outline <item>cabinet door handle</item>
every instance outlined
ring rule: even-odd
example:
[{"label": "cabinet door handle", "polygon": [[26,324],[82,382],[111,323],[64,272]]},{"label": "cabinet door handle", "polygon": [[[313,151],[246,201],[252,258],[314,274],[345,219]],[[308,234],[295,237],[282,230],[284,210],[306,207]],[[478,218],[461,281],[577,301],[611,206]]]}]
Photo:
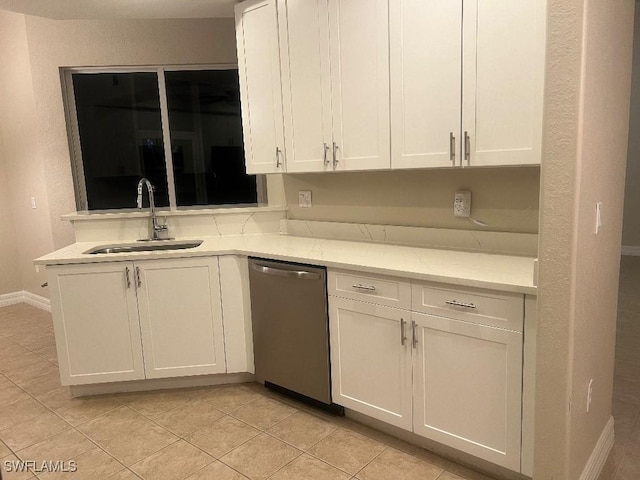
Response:
[{"label": "cabinet door handle", "polygon": [[464,132],[465,153],[465,159],[469,164],[470,160],[470,154],[471,146],[470,137],[467,131]]},{"label": "cabinet door handle", "polygon": [[276,163],[276,167],[279,168],[282,166],[281,157],[281,151],[278,146],[275,149]]},{"label": "cabinet door handle", "polygon": [[455,300],[448,300],[450,301],[445,301],[445,304],[453,306],[472,309],[476,309],[477,307],[475,304],[462,302]]},{"label": "cabinet door handle", "polygon": [[141,278],[140,269],[139,267],[136,267],[136,276],[137,286],[140,287],[142,286]]},{"label": "cabinet door handle", "polygon": [[333,142],[332,154],[333,158],[333,166],[335,169],[338,163],[337,155],[338,145],[335,143],[337,142]]},{"label": "cabinet door handle", "polygon": [[416,322],[412,320],[412,348],[416,349],[418,344],[417,333],[417,326]]},{"label": "cabinet door handle", "polygon": [[126,283],[127,289],[131,288],[131,284],[129,267],[126,267],[125,270]]},{"label": "cabinet door handle", "polygon": [[323,163],[328,166],[330,163],[328,153],[330,149],[329,145],[327,143],[323,143]]},{"label": "cabinet door handle", "polygon": [[401,344],[403,347],[406,343],[406,334],[405,330],[406,322],[402,317],[400,321],[401,340]]},{"label": "cabinet door handle", "polygon": [[375,286],[371,286],[359,284],[355,284],[351,286],[353,288],[361,290],[372,291],[376,291],[376,287]]},{"label": "cabinet door handle", "polygon": [[454,135],[453,132],[450,132],[450,160],[453,162],[455,162],[455,140],[456,140]]}]

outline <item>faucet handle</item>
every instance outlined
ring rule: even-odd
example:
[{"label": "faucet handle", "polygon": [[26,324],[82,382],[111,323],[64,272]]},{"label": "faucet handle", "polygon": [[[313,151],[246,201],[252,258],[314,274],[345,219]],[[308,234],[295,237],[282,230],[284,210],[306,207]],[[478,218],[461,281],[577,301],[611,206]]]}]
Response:
[{"label": "faucet handle", "polygon": [[160,240],[169,240],[173,239],[169,235],[168,227],[166,217],[164,220],[165,224],[157,224],[157,223],[153,225],[153,230],[154,234],[152,238]]}]

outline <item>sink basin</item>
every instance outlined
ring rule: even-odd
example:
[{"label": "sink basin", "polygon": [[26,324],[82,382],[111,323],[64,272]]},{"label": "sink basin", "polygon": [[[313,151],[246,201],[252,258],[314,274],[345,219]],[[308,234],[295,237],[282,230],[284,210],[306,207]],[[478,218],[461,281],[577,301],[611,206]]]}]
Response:
[{"label": "sink basin", "polygon": [[133,244],[108,245],[95,247],[83,253],[86,254],[105,254],[120,253],[143,252],[148,251],[171,250],[187,249],[194,248],[202,244],[203,240],[193,240],[191,241],[152,241],[143,243]]}]

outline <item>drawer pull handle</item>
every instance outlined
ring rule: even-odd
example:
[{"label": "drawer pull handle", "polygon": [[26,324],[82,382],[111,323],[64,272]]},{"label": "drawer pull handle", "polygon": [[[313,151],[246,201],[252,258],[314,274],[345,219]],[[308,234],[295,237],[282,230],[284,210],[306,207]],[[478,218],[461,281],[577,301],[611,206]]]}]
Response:
[{"label": "drawer pull handle", "polygon": [[468,164],[470,164],[471,146],[470,136],[469,135],[467,131],[464,132],[465,153],[464,157]]},{"label": "drawer pull handle", "polygon": [[456,140],[454,135],[453,132],[450,132],[450,146],[449,144],[450,150],[450,161],[454,162],[455,164],[455,150]]},{"label": "drawer pull handle", "polygon": [[353,288],[361,290],[372,291],[376,291],[376,287],[374,286],[370,286],[359,284],[355,284],[351,286]]},{"label": "drawer pull handle", "polygon": [[403,347],[406,343],[407,337],[406,339],[406,334],[405,330],[406,322],[402,317],[400,322],[401,332],[401,344]]},{"label": "drawer pull handle", "polygon": [[414,321],[412,321],[412,346],[415,350],[416,349],[418,344],[417,331],[417,323]]},{"label": "drawer pull handle", "polygon": [[466,303],[455,300],[449,300],[451,301],[446,301],[444,302],[448,305],[459,307],[472,309],[476,309],[477,308],[475,304],[471,303]]},{"label": "drawer pull handle", "polygon": [[141,276],[140,272],[140,268],[138,267],[136,267],[136,276],[137,286],[140,287],[142,286]]},{"label": "drawer pull handle", "polygon": [[130,277],[129,267],[126,267],[125,270],[126,283],[127,289],[131,288],[131,284]]}]

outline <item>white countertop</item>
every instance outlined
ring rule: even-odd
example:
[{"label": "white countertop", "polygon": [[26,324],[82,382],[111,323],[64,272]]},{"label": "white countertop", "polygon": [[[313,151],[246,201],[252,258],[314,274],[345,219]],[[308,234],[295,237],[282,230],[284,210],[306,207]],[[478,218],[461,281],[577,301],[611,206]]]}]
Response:
[{"label": "white countertop", "polygon": [[79,242],[36,259],[34,263],[38,265],[52,265],[177,258],[217,255],[245,255],[345,269],[468,286],[531,294],[536,294],[534,283],[534,258],[526,257],[413,247],[384,244],[302,237],[280,234],[258,234],[229,236],[199,237],[203,242],[200,246],[190,249],[108,254],[84,254],[88,250],[98,246],[118,244],[111,242]]}]

